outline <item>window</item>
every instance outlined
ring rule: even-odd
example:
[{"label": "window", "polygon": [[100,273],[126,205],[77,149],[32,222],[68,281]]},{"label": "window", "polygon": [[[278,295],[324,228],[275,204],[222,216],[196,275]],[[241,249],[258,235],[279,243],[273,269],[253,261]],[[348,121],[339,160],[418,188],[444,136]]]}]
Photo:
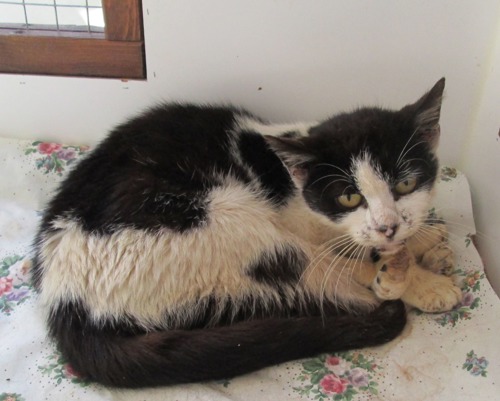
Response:
[{"label": "window", "polygon": [[[146,79],[146,74],[142,20],[141,0],[18,0],[0,1],[0,72],[7,73],[119,78],[126,79]],[[82,18],[78,22],[78,12]]]}]

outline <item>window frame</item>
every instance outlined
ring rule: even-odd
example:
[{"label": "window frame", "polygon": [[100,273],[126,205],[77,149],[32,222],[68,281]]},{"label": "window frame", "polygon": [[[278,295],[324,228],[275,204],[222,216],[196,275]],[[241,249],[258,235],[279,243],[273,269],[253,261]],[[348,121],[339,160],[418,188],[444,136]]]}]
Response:
[{"label": "window frame", "polygon": [[142,0],[102,0],[105,23],[105,33],[101,33],[52,31],[28,29],[0,28],[0,73],[71,76],[131,79],[146,79],[145,53],[142,17]]}]

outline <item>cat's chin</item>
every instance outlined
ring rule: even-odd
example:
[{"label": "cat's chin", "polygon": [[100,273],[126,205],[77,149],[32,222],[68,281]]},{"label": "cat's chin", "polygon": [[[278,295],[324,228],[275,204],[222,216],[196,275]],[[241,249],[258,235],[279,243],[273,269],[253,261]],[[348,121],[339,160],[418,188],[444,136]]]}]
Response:
[{"label": "cat's chin", "polygon": [[389,255],[397,253],[403,246],[405,243],[405,241],[399,241],[397,242],[393,242],[374,247],[375,250],[380,254],[386,256],[384,255]]}]

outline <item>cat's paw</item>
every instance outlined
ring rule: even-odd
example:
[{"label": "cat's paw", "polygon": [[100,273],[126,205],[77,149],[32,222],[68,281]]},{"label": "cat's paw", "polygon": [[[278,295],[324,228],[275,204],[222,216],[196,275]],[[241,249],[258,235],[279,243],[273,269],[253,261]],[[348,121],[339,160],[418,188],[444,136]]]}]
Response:
[{"label": "cat's paw", "polygon": [[447,242],[441,242],[431,249],[424,254],[422,258],[421,263],[425,268],[435,273],[442,274],[449,276],[452,274],[454,267],[454,256],[453,252],[451,248]]},{"label": "cat's paw", "polygon": [[411,259],[406,246],[397,253],[389,258],[380,260],[377,264],[377,273],[374,279],[371,287],[379,299],[390,300],[399,299],[407,289],[409,282],[408,276],[407,274]]},{"label": "cat's paw", "polygon": [[462,293],[459,287],[456,286],[451,278],[431,272],[415,266],[410,283],[406,292],[402,295],[402,300],[410,305],[415,307],[424,312],[436,313],[449,311],[455,307],[462,299]]}]

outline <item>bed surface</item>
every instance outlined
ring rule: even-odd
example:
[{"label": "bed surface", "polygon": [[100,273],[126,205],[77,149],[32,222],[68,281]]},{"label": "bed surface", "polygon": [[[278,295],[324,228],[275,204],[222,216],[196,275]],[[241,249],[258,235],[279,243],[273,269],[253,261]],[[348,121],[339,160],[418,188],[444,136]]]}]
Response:
[{"label": "bed surface", "polygon": [[408,326],[399,338],[384,346],[328,355],[287,363],[238,378],[225,381],[142,390],[113,390],[87,382],[76,376],[47,338],[42,313],[36,303],[36,295],[29,280],[31,243],[40,217],[40,212],[63,176],[88,148],[83,146],[65,146],[55,143],[0,139],[0,401],[83,400],[334,400],[461,401],[500,400],[500,301],[486,279],[482,263],[472,241],[475,231],[468,184],[464,175],[452,168],[442,166],[434,212],[449,222],[450,242],[456,253],[455,279],[463,290],[463,303],[451,312],[440,314],[425,314],[410,311]]}]

